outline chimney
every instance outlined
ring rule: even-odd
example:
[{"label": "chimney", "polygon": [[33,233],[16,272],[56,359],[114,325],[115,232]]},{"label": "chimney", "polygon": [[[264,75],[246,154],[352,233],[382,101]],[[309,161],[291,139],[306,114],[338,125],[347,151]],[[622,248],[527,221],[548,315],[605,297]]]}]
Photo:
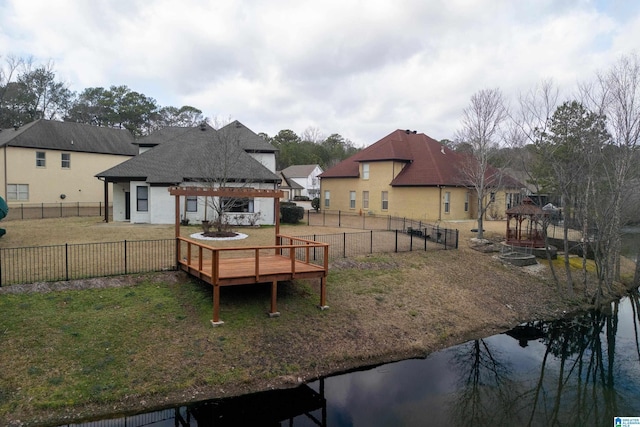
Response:
[{"label": "chimney", "polygon": [[206,122],[205,124],[204,122],[200,124],[200,130],[202,131],[206,131],[207,125],[206,127]]}]

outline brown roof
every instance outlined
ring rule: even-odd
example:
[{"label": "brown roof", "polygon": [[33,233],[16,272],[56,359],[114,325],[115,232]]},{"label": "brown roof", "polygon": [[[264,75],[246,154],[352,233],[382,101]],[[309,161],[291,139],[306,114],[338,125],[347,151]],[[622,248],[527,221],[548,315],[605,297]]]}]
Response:
[{"label": "brown roof", "polygon": [[[407,164],[391,183],[392,186],[428,186],[445,185],[452,186],[465,185],[466,180],[460,170],[471,160],[467,155],[459,153],[448,148],[423,133],[416,133],[398,129],[361,151],[357,153],[321,174],[319,178],[359,178],[359,162],[370,162],[395,161],[406,163]],[[510,180],[511,185],[518,182]]]},{"label": "brown roof", "polygon": [[[330,178],[359,178],[359,162],[396,161],[406,163],[405,167],[390,184],[394,186],[435,186],[439,185],[456,186],[465,185],[466,180],[462,172],[463,166],[469,162],[469,156],[456,152],[441,144],[423,133],[417,133],[398,129],[390,134],[326,171],[319,176],[323,179]],[[518,188],[523,186],[516,180],[508,176],[502,180],[503,187]]]}]

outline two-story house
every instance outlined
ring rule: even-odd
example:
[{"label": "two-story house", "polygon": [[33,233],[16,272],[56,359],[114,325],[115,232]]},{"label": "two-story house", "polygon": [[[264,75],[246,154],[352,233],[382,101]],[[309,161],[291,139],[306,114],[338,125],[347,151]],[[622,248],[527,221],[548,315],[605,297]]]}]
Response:
[{"label": "two-story house", "polygon": [[[462,172],[469,163],[469,156],[451,150],[425,134],[406,130],[397,130],[321,174],[321,210],[337,210],[365,214],[389,215],[429,221],[477,219],[477,198],[476,193]],[[487,194],[503,215],[506,208],[507,199],[520,192],[521,184],[507,176]]]},{"label": "two-story house", "polygon": [[131,158],[137,153],[137,147],[133,144],[134,138],[128,130],[93,126],[79,123],[54,121],[40,119],[20,127],[0,130],[0,185],[2,196],[10,205],[63,202],[93,203],[103,201],[104,186],[93,178],[95,174]]},{"label": "two-story house", "polygon": [[296,196],[302,196],[312,198],[319,197],[320,189],[320,181],[318,177],[323,171],[321,167],[317,164],[311,164],[309,165],[293,165],[286,168],[281,171],[282,175],[286,178],[289,183],[294,182],[298,184],[299,188],[292,188],[290,198],[292,199]]},{"label": "two-story house", "polygon": [[[136,223],[169,224],[175,222],[175,200],[169,193],[169,186],[201,186],[210,188],[231,187],[277,190],[281,180],[275,172],[275,158],[276,148],[238,121],[234,121],[218,131],[206,124],[188,128],[165,128],[139,140],[140,154],[121,164],[98,173],[96,177],[114,186],[113,197],[113,221],[128,221]],[[275,202],[270,197],[230,201],[193,196],[180,201],[181,219],[196,222],[204,220],[215,220],[215,204],[228,203],[232,206],[224,210],[231,223],[275,224]]]}]

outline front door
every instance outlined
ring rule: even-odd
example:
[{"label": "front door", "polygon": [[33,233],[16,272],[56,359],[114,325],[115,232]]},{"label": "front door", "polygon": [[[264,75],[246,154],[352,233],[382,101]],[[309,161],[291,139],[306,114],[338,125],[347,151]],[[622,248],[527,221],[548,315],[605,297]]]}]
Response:
[{"label": "front door", "polygon": [[128,192],[125,192],[125,220],[130,220],[130,211],[131,207],[130,196],[130,192],[126,191]]}]

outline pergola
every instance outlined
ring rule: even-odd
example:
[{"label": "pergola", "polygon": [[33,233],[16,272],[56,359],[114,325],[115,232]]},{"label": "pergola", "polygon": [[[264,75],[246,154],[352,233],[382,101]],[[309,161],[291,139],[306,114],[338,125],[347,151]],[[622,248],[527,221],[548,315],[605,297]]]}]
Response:
[{"label": "pergola", "polygon": [[[211,322],[214,326],[224,324],[220,319],[220,287],[225,286],[258,283],[271,283],[271,304],[269,316],[274,317],[281,315],[276,309],[277,289],[277,282],[298,279],[320,278],[320,309],[326,309],[326,279],[328,272],[328,244],[289,236],[281,235],[279,229],[279,200],[282,195],[281,190],[269,190],[245,188],[170,187],[169,191],[175,198],[176,265],[181,269],[213,286],[213,318]],[[268,246],[230,247],[218,248],[180,236],[180,196],[235,197],[251,198],[256,197],[275,199],[275,244]],[[314,263],[318,254],[322,264]]]},{"label": "pergola", "polygon": [[507,217],[506,244],[520,247],[545,248],[544,224],[545,218],[548,214],[535,204],[530,198],[525,197],[522,204],[506,210]]}]

